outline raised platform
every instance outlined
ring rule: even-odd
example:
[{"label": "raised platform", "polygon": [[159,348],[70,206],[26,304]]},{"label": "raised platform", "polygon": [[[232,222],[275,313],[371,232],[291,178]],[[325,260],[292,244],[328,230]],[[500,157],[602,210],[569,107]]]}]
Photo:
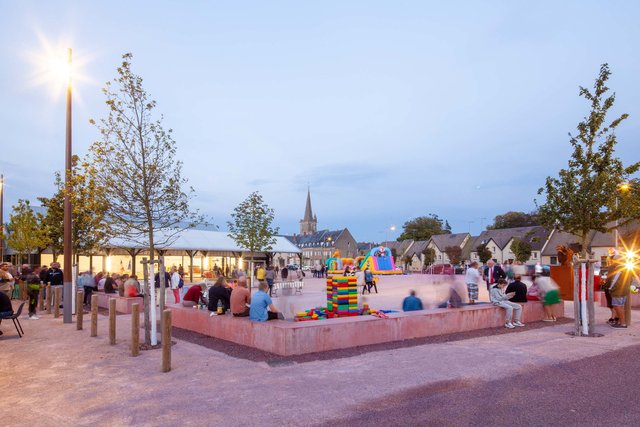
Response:
[{"label": "raised platform", "polygon": [[[503,326],[505,318],[504,310],[489,304],[479,304],[456,309],[437,309],[389,314],[389,319],[382,319],[372,316],[361,316],[304,322],[295,322],[276,320],[265,322],[253,322],[246,318],[239,318],[227,315],[209,317],[210,311],[183,307],[179,305],[167,305],[172,311],[172,326],[284,356],[296,355],[432,336]],[[523,323],[541,321],[544,315],[541,303],[531,302],[523,305]],[[556,317],[564,317],[564,304],[557,304]]]},{"label": "raised platform", "polygon": [[132,305],[136,303],[140,304],[140,311],[142,312],[144,308],[143,303],[143,297],[120,297],[119,294],[108,294],[101,292],[94,292],[94,295],[98,295],[98,307],[104,308],[108,308],[110,299],[116,299],[116,312],[121,313],[127,314],[131,314],[132,310]]}]

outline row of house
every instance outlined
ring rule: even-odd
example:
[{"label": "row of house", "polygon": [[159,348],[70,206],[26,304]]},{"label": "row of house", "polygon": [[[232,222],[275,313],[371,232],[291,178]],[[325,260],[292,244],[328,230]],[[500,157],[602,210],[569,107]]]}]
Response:
[{"label": "row of house", "polygon": [[[430,248],[434,250],[435,256],[435,264],[449,264],[450,260],[446,252],[447,247],[456,246],[461,248],[463,262],[467,263],[475,261],[480,261],[477,250],[478,246],[483,245],[491,252],[491,258],[499,263],[506,263],[516,260],[511,246],[516,238],[531,244],[532,253],[526,264],[558,265],[557,246],[562,245],[579,248],[580,240],[578,236],[556,230],[549,230],[541,226],[523,227],[492,230],[483,231],[479,236],[472,236],[468,233],[461,233],[434,235],[428,240],[422,241],[406,240],[398,242],[384,242],[396,255],[397,264],[404,265],[409,271],[421,271],[425,265],[425,249]],[[607,233],[593,232],[591,238],[591,245],[588,249],[592,256],[600,260],[606,266],[610,248],[615,247],[615,233],[612,231]],[[638,224],[633,223],[619,228],[620,236],[630,235],[638,230]],[[410,259],[409,263],[404,263],[404,259]]]}]

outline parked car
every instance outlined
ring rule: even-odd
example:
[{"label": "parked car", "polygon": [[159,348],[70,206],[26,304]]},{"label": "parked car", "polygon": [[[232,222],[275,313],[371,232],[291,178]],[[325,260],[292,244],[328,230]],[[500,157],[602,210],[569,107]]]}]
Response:
[{"label": "parked car", "polygon": [[289,264],[288,266],[287,264],[287,269],[290,270],[297,270],[301,267],[297,264]]},{"label": "parked car", "polygon": [[431,267],[427,269],[427,273],[434,274],[450,274],[448,275],[454,274],[454,269],[452,265],[450,264],[435,264],[431,266]]},{"label": "parked car", "polygon": [[308,271],[312,270],[312,266],[306,265],[302,267],[303,272],[304,271]]}]

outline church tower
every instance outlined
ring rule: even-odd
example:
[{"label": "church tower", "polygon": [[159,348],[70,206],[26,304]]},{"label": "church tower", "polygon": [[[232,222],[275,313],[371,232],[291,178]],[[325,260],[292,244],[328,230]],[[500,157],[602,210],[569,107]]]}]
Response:
[{"label": "church tower", "polygon": [[310,195],[310,190],[308,189],[304,218],[300,222],[300,234],[304,236],[304,235],[308,235],[313,234],[317,232],[317,217],[313,215],[312,211]]}]

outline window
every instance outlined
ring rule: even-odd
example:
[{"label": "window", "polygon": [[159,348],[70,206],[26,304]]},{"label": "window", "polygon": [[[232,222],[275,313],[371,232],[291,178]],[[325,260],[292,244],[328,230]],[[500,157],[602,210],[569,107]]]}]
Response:
[{"label": "window", "polygon": [[538,258],[537,253],[538,252],[532,252],[532,257],[534,258]]},{"label": "window", "polygon": [[559,264],[558,263],[557,256],[551,256],[550,259],[550,264],[555,265]]}]

